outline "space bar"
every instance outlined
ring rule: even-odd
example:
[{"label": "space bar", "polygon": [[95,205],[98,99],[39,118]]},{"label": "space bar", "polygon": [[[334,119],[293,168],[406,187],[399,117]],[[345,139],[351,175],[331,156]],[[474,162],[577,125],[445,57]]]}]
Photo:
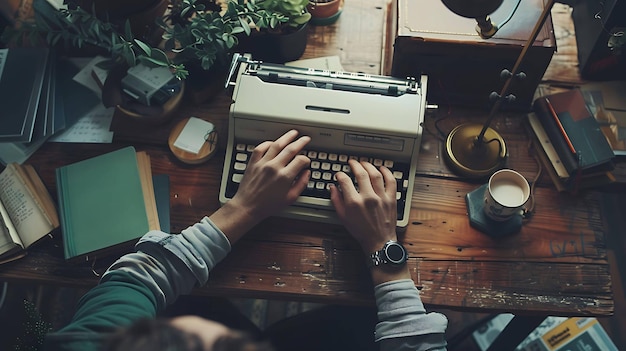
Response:
[{"label": "space bar", "polygon": [[306,196],[299,196],[294,203],[294,205],[304,206],[317,208],[328,209],[334,209],[334,208],[330,200],[321,198]]}]

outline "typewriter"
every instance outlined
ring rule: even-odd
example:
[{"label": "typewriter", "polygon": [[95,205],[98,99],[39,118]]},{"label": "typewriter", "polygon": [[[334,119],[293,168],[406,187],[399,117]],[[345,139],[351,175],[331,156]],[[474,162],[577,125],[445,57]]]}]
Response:
[{"label": "typewriter", "polygon": [[397,181],[398,229],[404,228],[408,225],[418,155],[420,147],[425,106],[427,77],[401,79],[384,76],[296,67],[254,61],[248,56],[235,54],[226,85],[234,85],[229,116],[228,140],[219,196],[222,205],[234,196],[242,179],[252,151],[260,142],[276,139],[290,129],[297,129],[301,135],[309,135],[312,139],[303,153],[311,159],[311,176],[307,187],[295,203],[284,210],[279,216],[332,223],[339,223],[330,198],[329,184],[333,183],[335,172],[343,171],[351,175],[348,159],[366,160],[377,166],[384,165],[392,171]]}]

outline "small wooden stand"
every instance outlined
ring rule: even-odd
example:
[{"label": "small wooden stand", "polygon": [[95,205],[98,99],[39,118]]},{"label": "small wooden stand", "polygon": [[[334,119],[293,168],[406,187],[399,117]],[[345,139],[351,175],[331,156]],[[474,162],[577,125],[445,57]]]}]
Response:
[{"label": "small wooden stand", "polygon": [[169,147],[173,154],[181,161],[188,164],[199,164],[209,160],[214,155],[217,148],[217,132],[214,130],[209,133],[208,134],[205,142],[198,153],[196,154],[189,152],[174,146],[174,144],[185,126],[189,120],[189,118],[185,118],[175,125],[170,134],[168,140]]}]

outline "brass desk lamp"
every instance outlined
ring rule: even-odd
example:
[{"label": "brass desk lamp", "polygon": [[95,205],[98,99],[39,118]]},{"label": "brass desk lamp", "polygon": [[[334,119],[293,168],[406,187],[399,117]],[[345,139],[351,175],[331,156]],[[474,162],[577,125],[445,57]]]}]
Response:
[{"label": "brass desk lamp", "polygon": [[[469,123],[460,125],[453,129],[447,136],[444,153],[449,165],[456,172],[468,177],[477,178],[484,177],[503,167],[507,154],[506,146],[503,137],[489,126],[496,115],[503,101],[514,99],[516,98],[508,93],[511,85],[515,79],[523,79],[526,75],[520,71],[520,67],[528,51],[532,47],[554,4],[555,0],[548,0],[526,43],[516,61],[512,71],[504,70],[501,74],[505,81],[500,93],[493,92],[491,96],[495,101],[484,124]],[[489,14],[494,11],[502,4],[503,0],[442,0],[445,6],[457,15],[477,19],[477,31],[482,38],[489,38],[495,34],[498,28],[489,18]]]}]

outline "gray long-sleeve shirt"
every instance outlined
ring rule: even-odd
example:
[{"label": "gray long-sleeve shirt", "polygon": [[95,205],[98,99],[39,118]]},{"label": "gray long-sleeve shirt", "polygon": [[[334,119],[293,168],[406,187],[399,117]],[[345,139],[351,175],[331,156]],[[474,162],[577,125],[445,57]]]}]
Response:
[{"label": "gray long-sleeve shirt", "polygon": [[[206,284],[210,270],[230,252],[231,246],[225,235],[206,217],[199,222],[177,234],[167,234],[160,231],[152,231],[143,236],[136,245],[137,252],[125,255],[118,260],[105,272],[99,284],[81,298],[76,314],[70,324],[58,331],[48,334],[45,341],[45,348],[49,350],[97,350],[103,339],[120,326],[129,325],[141,318],[154,317],[168,305],[173,303],[179,295],[191,292],[192,288]],[[444,334],[447,324],[446,316],[436,313],[426,313],[414,283],[407,279],[388,282],[377,286],[374,291],[378,309],[379,322],[376,327],[376,340],[380,342],[381,350],[445,350],[446,344]]]}]

